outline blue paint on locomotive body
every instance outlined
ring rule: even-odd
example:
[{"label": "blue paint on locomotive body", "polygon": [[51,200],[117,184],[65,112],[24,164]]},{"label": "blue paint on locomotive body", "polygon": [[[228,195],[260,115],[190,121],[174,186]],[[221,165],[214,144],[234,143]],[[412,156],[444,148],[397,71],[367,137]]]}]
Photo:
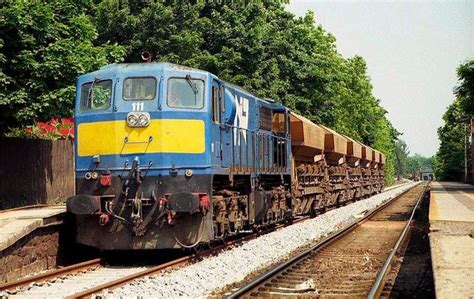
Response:
[{"label": "blue paint on locomotive body", "polygon": [[[110,171],[114,177],[124,174],[137,156],[140,161],[140,167],[150,175],[169,176],[171,169],[181,170],[190,169],[196,174],[224,175],[235,174],[243,174],[255,177],[262,175],[290,175],[291,146],[288,117],[289,112],[287,108],[258,98],[241,88],[221,80],[214,75],[208,72],[167,63],[138,63],[136,64],[112,64],[78,78],[75,109],[75,127],[85,124],[112,121],[125,121],[128,113],[135,109],[134,105],[142,105],[140,111],[149,112],[151,120],[187,119],[200,120],[204,122],[205,149],[203,153],[183,153],[169,152],[151,153],[147,152],[106,154],[100,155],[100,163],[95,166],[93,155],[81,156],[75,151],[76,176],[82,178],[87,171]],[[187,109],[170,107],[167,103],[169,78],[185,78],[188,74],[193,79],[204,80],[204,103],[201,109]],[[81,106],[81,86],[96,80],[112,80],[111,104],[107,109],[85,111]],[[156,93],[153,99],[131,101],[123,99],[124,79],[151,77],[156,79]],[[264,109],[278,113],[283,113],[286,123],[285,132],[277,136],[271,129],[271,113],[270,117],[270,127],[262,128],[262,113]],[[213,87],[219,91],[218,116],[213,116]],[[75,138],[76,149],[79,147]],[[215,117],[222,119],[216,122]],[[132,104],[137,102],[142,104]]]}]

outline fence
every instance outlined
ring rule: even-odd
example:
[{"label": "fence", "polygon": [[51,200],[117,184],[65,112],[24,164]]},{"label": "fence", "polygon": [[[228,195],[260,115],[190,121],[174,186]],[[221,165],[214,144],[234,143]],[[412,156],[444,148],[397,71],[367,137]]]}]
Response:
[{"label": "fence", "polygon": [[34,139],[6,138],[0,138],[0,209],[8,209],[27,205],[44,204],[55,204],[62,203],[66,198],[74,193],[74,154],[73,141],[69,140],[60,140],[54,141]]}]

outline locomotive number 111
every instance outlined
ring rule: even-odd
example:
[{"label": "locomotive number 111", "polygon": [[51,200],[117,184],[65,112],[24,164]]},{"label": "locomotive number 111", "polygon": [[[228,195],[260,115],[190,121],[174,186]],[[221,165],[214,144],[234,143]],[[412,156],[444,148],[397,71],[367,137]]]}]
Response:
[{"label": "locomotive number 111", "polygon": [[143,111],[144,109],[144,102],[133,102],[132,105],[132,111]]}]

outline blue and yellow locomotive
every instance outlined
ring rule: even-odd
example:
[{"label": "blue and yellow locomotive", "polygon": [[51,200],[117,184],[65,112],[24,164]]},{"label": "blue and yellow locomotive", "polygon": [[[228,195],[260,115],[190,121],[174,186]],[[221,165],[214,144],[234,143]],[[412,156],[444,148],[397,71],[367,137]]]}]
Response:
[{"label": "blue and yellow locomotive", "polygon": [[[76,216],[76,239],[80,243],[106,250],[131,249],[157,249],[190,247],[247,231],[289,220],[296,215],[312,213],[343,202],[363,197],[383,189],[383,155],[372,150],[364,156],[360,144],[360,153],[355,141],[347,139],[332,131],[327,131],[270,100],[259,99],[243,89],[222,80],[208,72],[168,63],[137,63],[133,64],[112,64],[78,78],[75,108],[76,145],[76,195],[67,200],[67,210]],[[350,154],[346,149],[350,143],[354,147]],[[342,143],[348,142],[344,149],[335,145]]]},{"label": "blue and yellow locomotive", "polygon": [[[167,63],[140,63],[136,64],[113,64],[78,78],[75,112],[76,140],[76,195],[67,201],[68,210],[77,216],[77,240],[81,243],[105,249],[174,248],[190,246],[250,229],[252,225],[275,222],[291,215],[290,207],[280,203],[278,211],[269,212],[269,193],[285,202],[289,198],[288,187],[290,183],[290,143],[288,123],[289,111],[285,107],[261,100],[240,88],[223,81],[207,72]],[[272,115],[279,116],[279,132],[272,131]]]}]

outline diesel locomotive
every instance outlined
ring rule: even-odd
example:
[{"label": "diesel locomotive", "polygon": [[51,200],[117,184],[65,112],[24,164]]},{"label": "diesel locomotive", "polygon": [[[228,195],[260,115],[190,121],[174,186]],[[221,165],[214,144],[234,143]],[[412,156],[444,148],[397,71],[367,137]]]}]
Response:
[{"label": "diesel locomotive", "polygon": [[268,99],[261,99],[239,87],[224,81],[208,72],[168,63],[112,64],[78,78],[75,106],[75,145],[76,195],[67,199],[67,211],[74,215],[77,242],[104,250],[191,248],[201,243],[208,243],[241,233],[254,231],[288,221],[300,215],[317,214],[329,208],[369,196],[383,190],[385,156],[380,152],[292,112],[287,108]]}]

